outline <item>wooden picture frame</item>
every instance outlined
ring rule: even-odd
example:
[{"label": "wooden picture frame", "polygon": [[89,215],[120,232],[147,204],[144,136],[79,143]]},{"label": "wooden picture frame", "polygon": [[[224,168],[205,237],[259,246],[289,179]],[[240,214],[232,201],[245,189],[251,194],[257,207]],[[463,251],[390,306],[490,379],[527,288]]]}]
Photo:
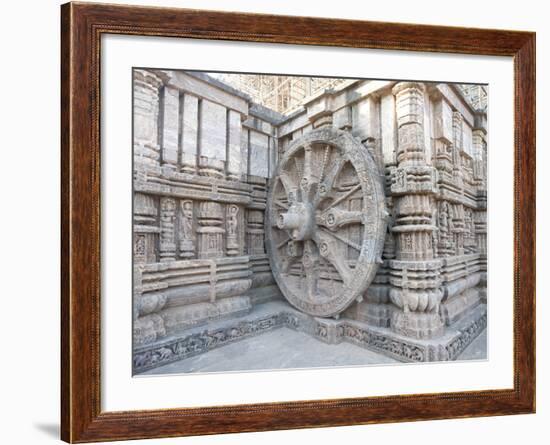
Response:
[{"label": "wooden picture frame", "polygon": [[[69,3],[61,6],[61,149],[61,197],[62,201],[61,288],[61,438],[68,442],[85,442],[331,426],[530,413],[535,412],[535,34],[530,32],[461,28],[314,18],[96,4]],[[100,77],[101,37],[105,34],[155,36],[311,45],[505,56],[513,56],[515,79],[514,273],[514,389],[273,403],[125,412],[102,412],[100,401],[100,308],[101,304],[100,285]]]}]

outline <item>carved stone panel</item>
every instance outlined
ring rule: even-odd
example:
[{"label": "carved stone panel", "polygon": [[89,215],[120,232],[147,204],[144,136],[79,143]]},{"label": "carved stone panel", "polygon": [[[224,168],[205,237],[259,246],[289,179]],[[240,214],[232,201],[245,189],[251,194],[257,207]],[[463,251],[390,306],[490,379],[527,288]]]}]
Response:
[{"label": "carved stone panel", "polygon": [[175,259],[176,252],[175,235],[175,217],[176,207],[175,200],[171,198],[161,198],[160,223],[160,257],[161,261],[167,261]]},{"label": "carved stone panel", "polygon": [[180,250],[179,254],[181,258],[190,258],[194,256],[195,244],[195,236],[193,226],[193,201],[189,200],[182,200],[180,203],[180,225],[179,242]]},{"label": "carved stone panel", "polygon": [[354,301],[361,298],[375,275],[380,262],[386,231],[386,216],[384,194],[375,161],[362,144],[349,133],[328,126],[308,133],[293,143],[286,151],[275,171],[269,191],[266,213],[266,237],[268,252],[274,276],[282,292],[290,303],[302,311],[315,316],[337,316]]},{"label": "carved stone panel", "polygon": [[239,237],[239,207],[232,204],[227,207],[226,218],[226,242],[227,254],[230,256],[238,255],[240,250]]},{"label": "carved stone panel", "polygon": [[199,227],[197,231],[198,237],[198,252],[199,258],[218,258],[222,257],[224,253],[223,238],[226,231],[221,226],[223,223],[223,213],[222,206],[218,203],[210,201],[201,202],[199,216]]}]

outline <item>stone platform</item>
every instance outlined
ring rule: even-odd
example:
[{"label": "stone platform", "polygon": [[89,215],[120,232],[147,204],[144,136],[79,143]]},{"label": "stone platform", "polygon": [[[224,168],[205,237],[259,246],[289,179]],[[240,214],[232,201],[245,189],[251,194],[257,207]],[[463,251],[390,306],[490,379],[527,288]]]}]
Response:
[{"label": "stone platform", "polygon": [[[220,371],[328,366],[346,366],[400,362],[426,362],[456,360],[486,327],[486,306],[481,304],[473,308],[458,322],[448,327],[444,336],[431,340],[412,340],[394,333],[390,329],[375,327],[347,318],[337,320],[312,317],[296,310],[284,301],[276,301],[258,305],[251,313],[229,320],[222,320],[193,328],[134,351],[134,374],[149,374],[206,371]],[[284,351],[278,349],[292,349],[292,341],[298,341],[300,357],[294,360],[287,358],[275,359]],[[228,360],[214,361],[220,365],[212,365],[208,358],[212,355],[224,357],[229,344],[237,361],[233,364]],[[250,345],[255,345],[254,349],[259,352],[267,346],[275,360],[264,360],[260,353],[256,356],[250,349]],[[477,345],[475,358],[485,358],[485,345]],[[249,351],[246,366],[241,362],[245,351]],[[302,334],[297,336],[283,335],[289,330]],[[327,360],[321,357],[328,354]],[[204,354],[211,351],[216,354]]]}]

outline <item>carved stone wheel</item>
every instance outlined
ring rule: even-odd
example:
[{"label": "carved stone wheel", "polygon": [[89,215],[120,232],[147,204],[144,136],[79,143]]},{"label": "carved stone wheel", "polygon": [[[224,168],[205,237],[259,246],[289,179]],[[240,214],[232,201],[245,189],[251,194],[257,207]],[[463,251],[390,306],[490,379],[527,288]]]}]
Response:
[{"label": "carved stone wheel", "polygon": [[282,293],[293,306],[310,315],[325,317],[337,316],[355,300],[360,301],[375,275],[380,262],[386,228],[386,215],[383,189],[376,163],[366,148],[348,132],[328,127],[312,131],[291,144],[282,157],[271,180],[268,194],[266,216],[266,234],[268,254],[274,277]]}]

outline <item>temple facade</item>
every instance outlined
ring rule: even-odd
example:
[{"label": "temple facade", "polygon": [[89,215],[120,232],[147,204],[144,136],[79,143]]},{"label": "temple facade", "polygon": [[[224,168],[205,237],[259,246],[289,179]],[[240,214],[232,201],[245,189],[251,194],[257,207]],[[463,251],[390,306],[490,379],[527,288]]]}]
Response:
[{"label": "temple facade", "polygon": [[305,96],[291,114],[282,114],[261,104],[249,94],[205,73],[148,69],[133,70],[134,117],[133,164],[133,370],[137,374],[280,328],[297,330],[328,344],[348,342],[404,362],[453,361],[487,327],[486,176],[486,89],[466,85],[386,80],[343,80]]}]

